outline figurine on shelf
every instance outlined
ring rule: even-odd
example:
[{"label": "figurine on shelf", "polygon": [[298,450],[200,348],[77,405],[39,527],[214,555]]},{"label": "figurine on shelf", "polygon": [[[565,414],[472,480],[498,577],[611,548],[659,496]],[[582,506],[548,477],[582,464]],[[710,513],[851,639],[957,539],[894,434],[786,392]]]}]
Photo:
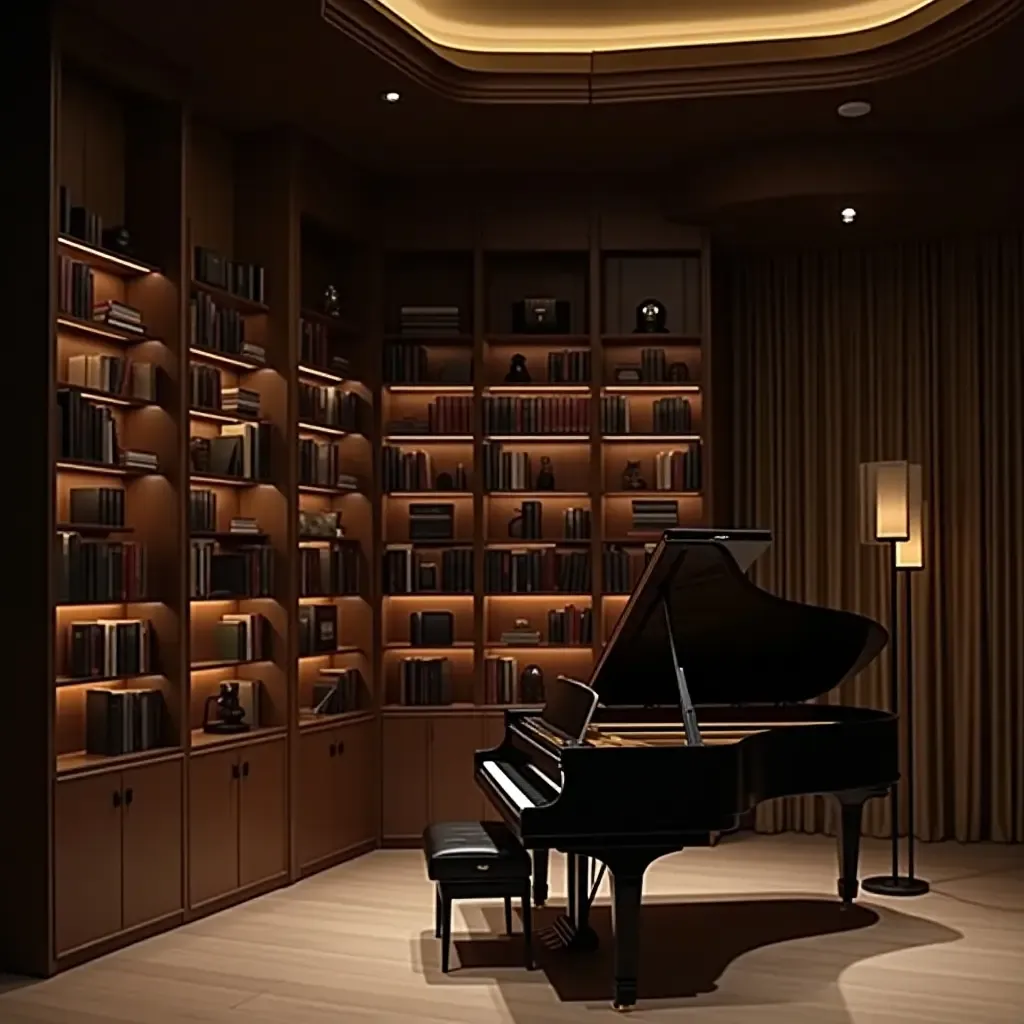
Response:
[{"label": "figurine on shelf", "polygon": [[[240,702],[238,682],[226,682],[220,684],[219,693],[208,696],[204,704],[203,723],[203,730],[208,733],[225,734],[240,733],[250,730],[250,725],[244,721],[245,711]],[[210,718],[212,704],[216,704],[216,719]]]},{"label": "figurine on shelf", "polygon": [[647,490],[647,483],[640,474],[640,464],[639,460],[628,460],[622,474],[622,486],[623,490]]},{"label": "figurine on shelf", "polygon": [[130,256],[132,249],[132,244],[130,232],[125,226],[121,225],[105,229],[102,233],[103,248]]},{"label": "figurine on shelf", "polygon": [[536,482],[536,488],[540,491],[551,491],[555,490],[555,477],[550,457],[546,456],[542,456],[540,460],[540,468],[537,475]]},{"label": "figurine on shelf", "polygon": [[524,517],[521,507],[514,510],[515,514],[508,524],[508,536],[513,539],[523,539],[524,535]]},{"label": "figurine on shelf", "polygon": [[658,299],[646,299],[636,307],[636,325],[633,333],[668,333],[666,325],[666,311],[664,306]]},{"label": "figurine on shelf", "polygon": [[435,489],[439,491],[450,491],[456,488],[451,473],[445,472],[440,472],[437,476],[435,482]]},{"label": "figurine on shelf", "polygon": [[673,383],[684,383],[690,380],[689,366],[684,362],[674,362],[669,367],[669,381]]},{"label": "figurine on shelf", "polygon": [[340,299],[338,291],[335,285],[331,284],[325,288],[323,299],[324,314],[333,317],[340,317]]},{"label": "figurine on shelf", "polygon": [[511,357],[510,363],[510,367],[504,378],[506,384],[521,384],[530,383],[532,379],[526,365],[526,357],[521,354],[516,354]]},{"label": "figurine on shelf", "polygon": [[544,677],[542,669],[536,663],[524,667],[520,677],[520,694],[523,702],[532,704],[544,702]]}]

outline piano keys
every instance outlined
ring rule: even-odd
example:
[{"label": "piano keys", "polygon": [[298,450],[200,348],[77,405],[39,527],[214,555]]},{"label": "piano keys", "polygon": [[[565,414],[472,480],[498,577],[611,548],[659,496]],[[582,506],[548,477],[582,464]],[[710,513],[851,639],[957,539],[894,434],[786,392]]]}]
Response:
[{"label": "piano keys", "polygon": [[771,540],[767,531],[667,530],[587,682],[560,678],[552,684],[542,713],[520,709],[506,711],[504,739],[496,749],[477,752],[474,777],[543,870],[547,849],[565,851],[570,878],[568,908],[555,930],[566,944],[586,949],[597,942],[587,917],[594,892],[592,860],[605,865],[611,877],[615,936],[613,1004],[624,1009],[637,999],[639,921],[644,871],[657,858],[690,846],[708,845],[715,834],[730,830],[757,803],[780,796],[813,793],[834,794],[840,806],[838,897],[846,904],[855,900],[862,808],[867,799],[885,794],[898,778],[896,720],[887,711],[810,702],[867,666],[887,644],[886,630],[867,617],[780,599],[754,586],[745,573]]}]

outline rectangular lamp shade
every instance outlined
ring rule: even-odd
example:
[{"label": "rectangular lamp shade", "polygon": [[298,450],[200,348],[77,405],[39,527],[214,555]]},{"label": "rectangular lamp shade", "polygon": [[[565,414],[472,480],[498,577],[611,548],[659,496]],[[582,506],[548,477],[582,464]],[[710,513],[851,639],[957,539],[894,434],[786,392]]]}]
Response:
[{"label": "rectangular lamp shade", "polygon": [[895,565],[896,569],[914,570],[923,569],[925,510],[923,498],[922,469],[919,464],[909,464],[909,500],[908,505],[909,535],[907,541],[898,541],[895,545]]},{"label": "rectangular lamp shade", "polygon": [[890,461],[860,464],[861,541],[866,544],[877,544],[910,540],[910,467],[907,461]]}]

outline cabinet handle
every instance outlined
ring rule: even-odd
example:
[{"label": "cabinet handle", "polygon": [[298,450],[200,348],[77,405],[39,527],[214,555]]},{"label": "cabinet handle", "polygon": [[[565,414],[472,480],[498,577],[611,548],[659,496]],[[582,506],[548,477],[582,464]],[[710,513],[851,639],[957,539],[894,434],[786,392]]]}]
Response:
[{"label": "cabinet handle", "polygon": [[331,743],[329,747],[329,756],[333,758],[337,753],[337,746],[335,743]]},{"label": "cabinet handle", "polygon": [[245,761],[242,765],[242,777],[248,777],[249,773],[249,762]]},{"label": "cabinet handle", "polygon": [[345,747],[343,741],[339,741],[337,745],[337,753],[339,757],[344,754]]},{"label": "cabinet handle", "polygon": [[133,790],[131,787],[127,787],[124,793],[124,802],[126,807],[130,806],[133,801]]},{"label": "cabinet handle", "polygon": [[232,766],[232,779],[240,779],[240,767],[238,763],[234,763]]},{"label": "cabinet handle", "polygon": [[113,792],[112,799],[113,807],[117,808],[121,807],[122,801],[122,796],[121,791],[117,790]]}]

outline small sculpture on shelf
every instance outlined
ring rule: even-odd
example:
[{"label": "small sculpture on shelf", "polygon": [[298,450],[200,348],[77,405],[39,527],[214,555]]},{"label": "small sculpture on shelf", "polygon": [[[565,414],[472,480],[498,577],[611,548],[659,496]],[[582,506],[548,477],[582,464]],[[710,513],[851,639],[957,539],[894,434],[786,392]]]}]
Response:
[{"label": "small sculpture on shelf", "polygon": [[647,490],[647,484],[640,472],[640,464],[639,460],[628,460],[622,474],[622,490]]},{"label": "small sculpture on shelf", "polygon": [[669,367],[669,380],[673,383],[684,383],[690,380],[689,366],[684,362],[674,362]]},{"label": "small sculpture on shelf", "polygon": [[633,333],[667,333],[666,320],[666,311],[664,305],[657,299],[649,298],[640,303],[636,309],[636,325]]},{"label": "small sculpture on shelf", "polygon": [[542,456],[540,460],[540,468],[537,475],[536,482],[537,491],[551,491],[555,490],[555,477],[550,457],[546,456]]},{"label": "small sculpture on shelf", "polygon": [[435,489],[439,491],[450,491],[455,489],[455,485],[452,474],[443,471],[438,473],[435,482]]},{"label": "small sculpture on shelf", "polygon": [[522,383],[520,384],[530,383],[532,379],[526,364],[526,357],[521,354],[516,354],[511,357],[510,363],[510,367],[504,378],[505,383],[512,384]]},{"label": "small sculpture on shelf", "polygon": [[[220,683],[218,694],[212,694],[207,697],[204,705],[203,730],[208,733],[223,734],[241,733],[250,730],[250,724],[244,721],[245,711],[240,702],[238,682]],[[211,708],[216,704],[216,718],[211,720]]]},{"label": "small sculpture on shelf", "polygon": [[544,703],[544,676],[543,671],[536,663],[524,667],[520,677],[520,691],[522,702],[531,704]]},{"label": "small sculpture on shelf", "polygon": [[103,248],[126,255],[130,255],[132,251],[132,242],[130,233],[124,225],[119,225],[103,230],[102,235]]},{"label": "small sculpture on shelf", "polygon": [[333,317],[340,317],[340,299],[337,287],[332,284],[328,284],[324,291],[323,300],[323,310],[326,315]]}]

